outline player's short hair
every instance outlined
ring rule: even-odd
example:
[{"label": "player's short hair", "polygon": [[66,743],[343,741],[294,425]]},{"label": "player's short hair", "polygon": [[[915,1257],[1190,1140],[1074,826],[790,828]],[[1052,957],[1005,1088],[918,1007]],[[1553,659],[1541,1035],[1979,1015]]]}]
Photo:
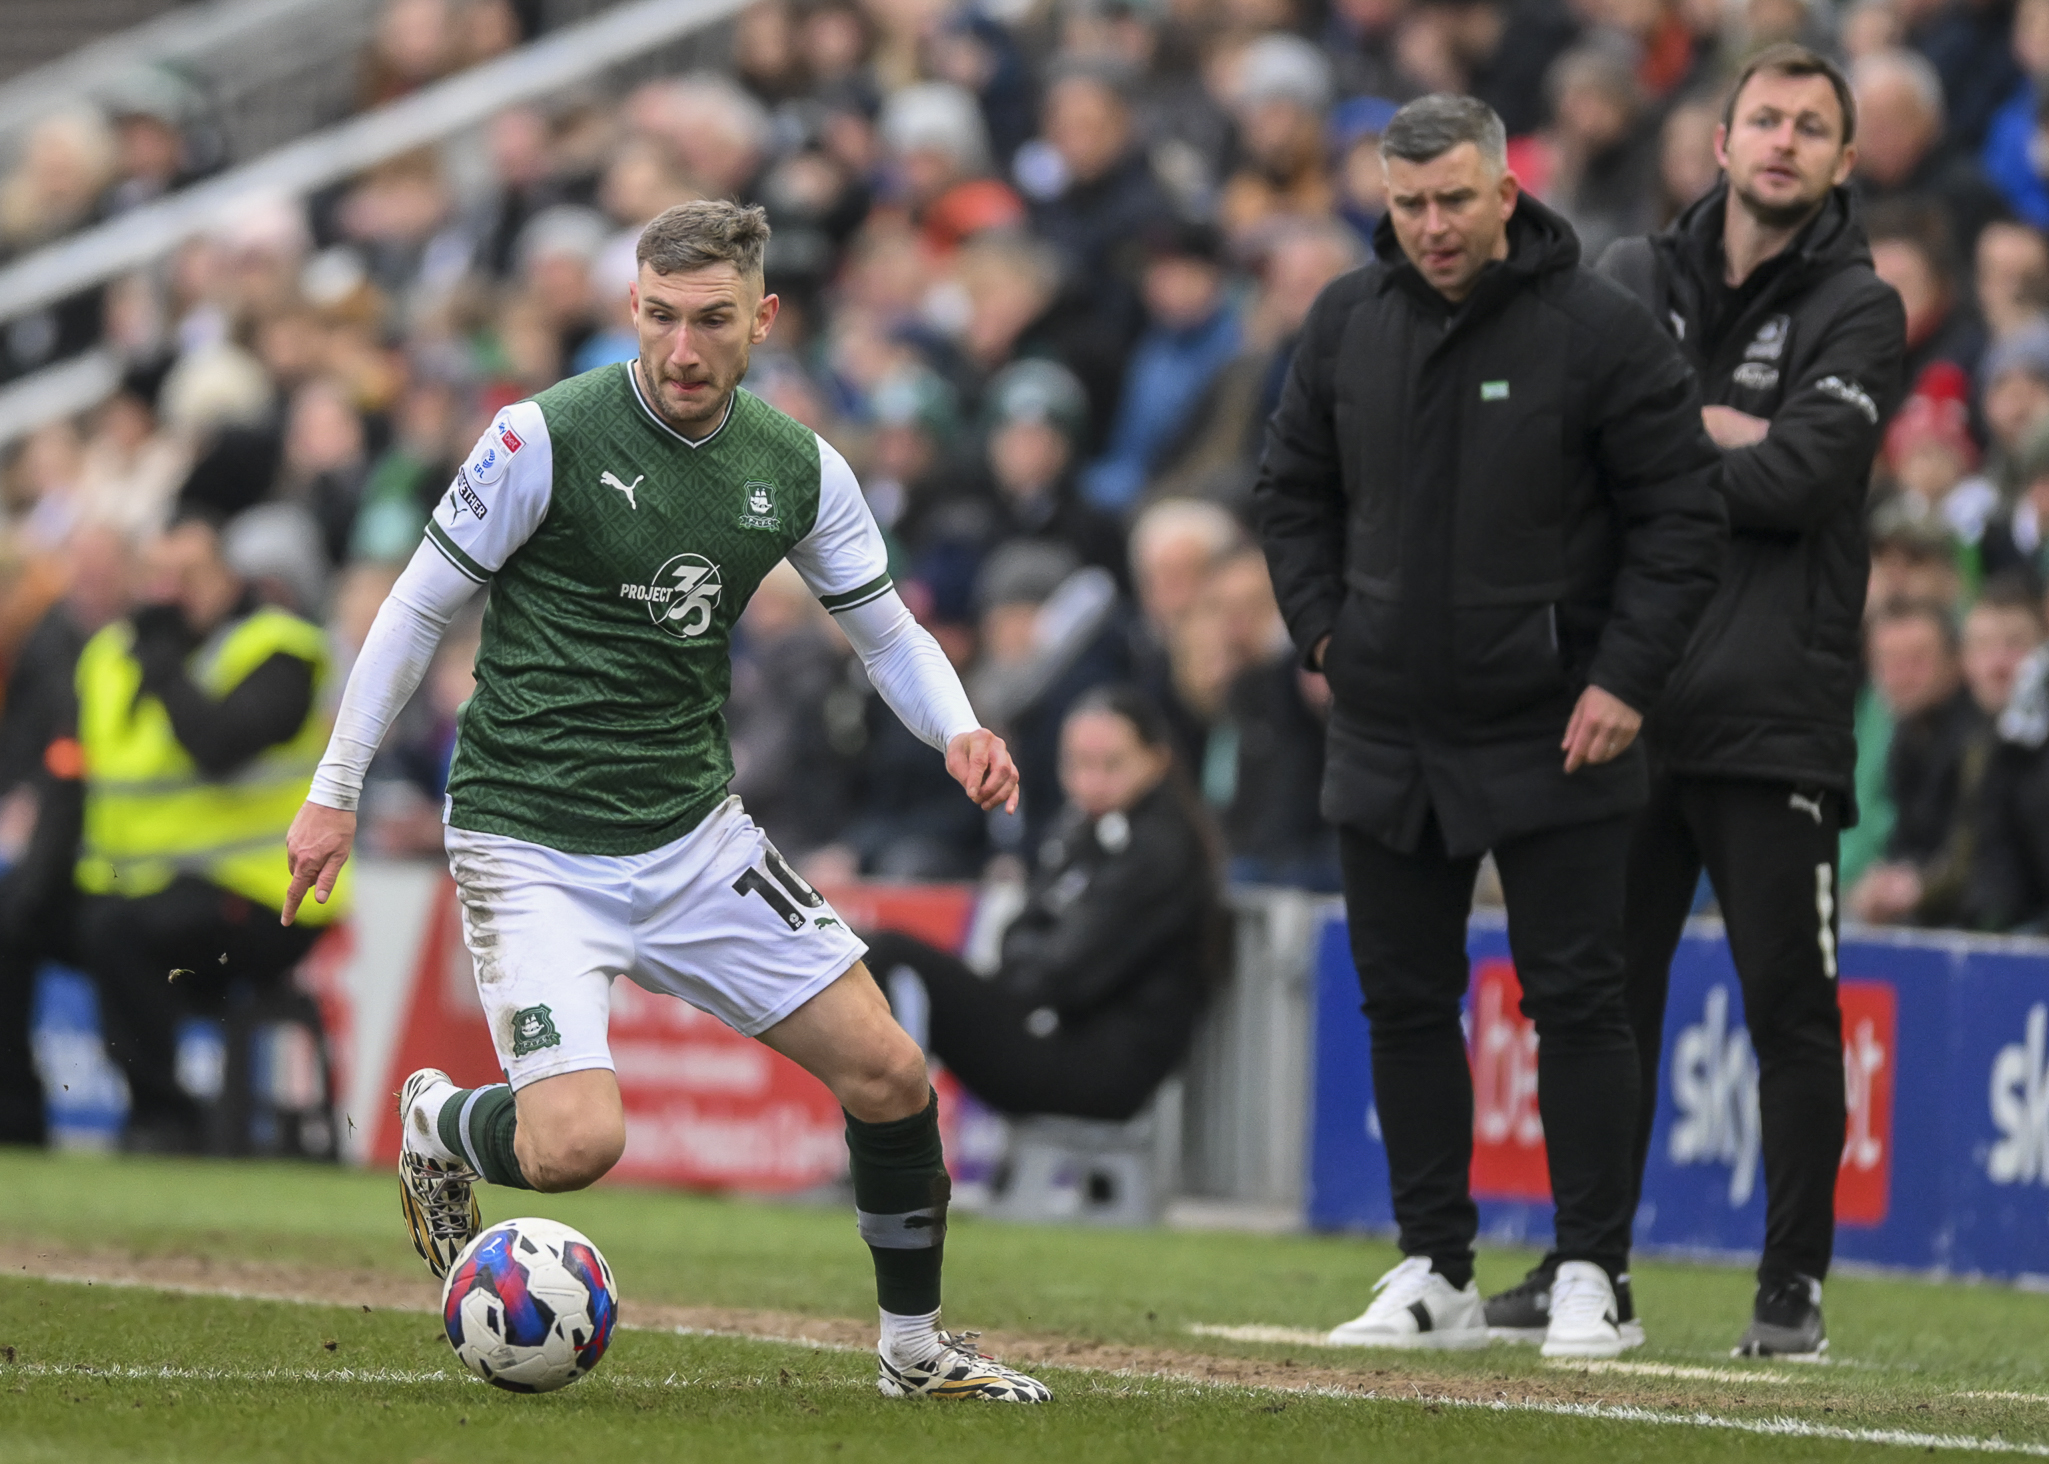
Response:
[{"label": "player's short hair", "polygon": [[1721,121],[1725,129],[1733,129],[1736,107],[1743,90],[1751,79],[1762,73],[1790,77],[1822,76],[1829,82],[1838,102],[1842,123],[1841,145],[1846,146],[1855,140],[1857,117],[1856,102],[1850,82],[1841,68],[1829,58],[1807,47],[1792,42],[1783,42],[1763,48],[1742,67],[1726,95]]},{"label": "player's short hair", "polygon": [[664,275],[695,270],[722,263],[731,264],[743,278],[760,278],[770,231],[767,212],[759,206],[743,206],[724,200],[697,200],[670,207],[648,224],[641,234],[636,249],[636,262]]},{"label": "player's short hair", "polygon": [[1418,164],[1430,162],[1462,143],[1474,143],[1484,161],[1497,172],[1507,169],[1505,124],[1492,107],[1476,97],[1434,92],[1401,106],[1382,133],[1380,150],[1383,161],[1395,159]]}]

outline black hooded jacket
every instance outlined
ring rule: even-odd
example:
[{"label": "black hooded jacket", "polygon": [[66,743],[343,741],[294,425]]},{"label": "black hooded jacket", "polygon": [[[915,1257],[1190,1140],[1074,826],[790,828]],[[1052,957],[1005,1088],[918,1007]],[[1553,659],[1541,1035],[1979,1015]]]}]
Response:
[{"label": "black hooded jacket", "polygon": [[1837,188],[1818,217],[1784,253],[1765,263],[1733,298],[1723,284],[1722,232],[1727,192],[1724,184],[1700,199],[1662,235],[1617,243],[1600,267],[1647,301],[1696,368],[1705,400],[1771,420],[1770,433],[1755,446],[1723,451],[1722,489],[1732,531],[1719,587],[1645,732],[1654,756],[1677,773],[1783,781],[1834,788],[1853,803],[1854,702],[1861,675],[1860,634],[1869,570],[1866,510],[1869,474],[1886,423],[1900,399],[1905,314],[1896,292],[1877,278],[1849,190]]},{"label": "black hooded jacket", "polygon": [[1303,656],[1331,636],[1323,666],[1334,694],[1322,813],[1402,851],[1414,850],[1433,811],[1451,854],[1472,854],[1517,835],[1628,812],[1643,800],[1648,783],[1640,751],[1566,776],[1560,742],[1577,698],[1591,682],[1641,711],[1655,702],[1711,594],[1725,539],[1716,450],[1702,428],[1698,393],[1679,349],[1627,292],[1580,264],[1577,239],[1559,216],[1525,194],[1509,224],[1509,258],[1488,266],[1456,309],[1407,262],[1383,219],[1372,263],[1328,285],[1312,309],[1269,432],[1254,502],[1280,605]]}]

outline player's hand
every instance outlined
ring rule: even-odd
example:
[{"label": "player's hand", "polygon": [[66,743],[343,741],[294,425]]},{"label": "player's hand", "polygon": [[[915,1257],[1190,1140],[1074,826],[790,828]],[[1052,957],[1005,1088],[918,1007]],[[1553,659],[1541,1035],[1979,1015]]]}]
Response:
[{"label": "player's hand", "polygon": [[1576,705],[1561,744],[1566,754],[1564,770],[1569,775],[1582,766],[1603,764],[1620,755],[1634,740],[1642,724],[1642,716],[1619,699],[1597,686],[1588,685]]},{"label": "player's hand", "polygon": [[1002,739],[986,728],[956,736],[949,742],[946,752],[946,770],[963,788],[969,798],[986,812],[1001,805],[1006,813],[1015,813],[1018,807],[1019,773]]},{"label": "player's hand", "polygon": [[1721,405],[1709,405],[1702,408],[1703,423],[1711,439],[1722,449],[1733,449],[1751,446],[1764,440],[1770,429],[1770,420]]},{"label": "player's hand", "polygon": [[307,802],[303,805],[288,831],[286,842],[292,880],[281,913],[281,925],[291,926],[309,887],[319,903],[325,904],[350,854],[357,823],[356,813]]}]

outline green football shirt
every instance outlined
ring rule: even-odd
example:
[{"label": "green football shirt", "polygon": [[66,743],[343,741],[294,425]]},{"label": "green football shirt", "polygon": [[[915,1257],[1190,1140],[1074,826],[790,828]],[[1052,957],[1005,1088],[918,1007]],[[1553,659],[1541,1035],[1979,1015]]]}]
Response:
[{"label": "green football shirt", "polygon": [[851,609],[890,591],[884,542],[845,459],[814,432],[741,389],[719,427],[701,441],[687,440],[654,414],[628,363],[599,367],[498,413],[428,523],[427,538],[462,573],[490,587],[472,697],[461,710],[446,809],[448,823],[576,853],[619,855],[651,851],[691,830],[725,797],[733,765],[722,710],[730,689],[730,630],[764,576],[785,556],[829,610]]}]

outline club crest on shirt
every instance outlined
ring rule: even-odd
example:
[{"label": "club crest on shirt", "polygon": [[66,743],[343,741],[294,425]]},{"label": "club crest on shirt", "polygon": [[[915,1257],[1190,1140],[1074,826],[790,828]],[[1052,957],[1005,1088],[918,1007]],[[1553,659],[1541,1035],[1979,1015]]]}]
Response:
[{"label": "club crest on shirt", "polygon": [[1745,348],[1744,357],[1745,361],[1776,361],[1780,359],[1790,330],[1790,317],[1784,313],[1770,317],[1764,322],[1751,342]]},{"label": "club crest on shirt", "polygon": [[516,1011],[511,1021],[513,1056],[518,1057],[528,1055],[544,1048],[561,1045],[561,1037],[553,1021],[550,1007],[544,1004]]},{"label": "club crest on shirt", "polygon": [[772,482],[753,480],[743,484],[745,505],[738,519],[741,528],[776,530],[780,525],[774,498],[776,487]]}]

